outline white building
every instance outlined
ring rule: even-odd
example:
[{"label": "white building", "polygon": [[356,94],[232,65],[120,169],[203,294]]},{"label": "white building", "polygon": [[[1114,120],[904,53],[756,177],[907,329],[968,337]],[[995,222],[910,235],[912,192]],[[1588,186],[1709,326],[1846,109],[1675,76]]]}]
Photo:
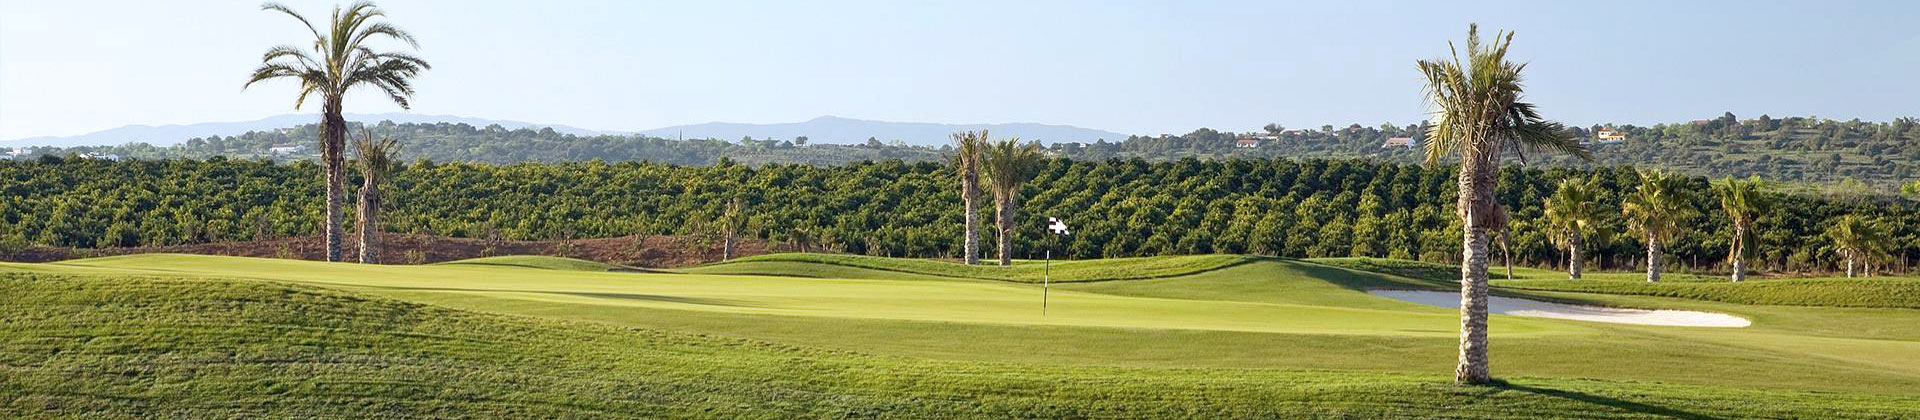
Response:
[{"label": "white building", "polygon": [[1624,142],[1626,138],[1625,134],[1612,129],[1603,129],[1595,132],[1593,144],[1607,144]]}]

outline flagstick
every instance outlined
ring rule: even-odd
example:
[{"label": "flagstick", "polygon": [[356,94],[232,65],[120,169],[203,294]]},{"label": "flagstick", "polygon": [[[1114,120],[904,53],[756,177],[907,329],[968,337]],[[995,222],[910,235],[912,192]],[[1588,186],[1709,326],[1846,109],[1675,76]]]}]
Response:
[{"label": "flagstick", "polygon": [[1050,269],[1051,253],[1050,249],[1046,251],[1046,262],[1043,266],[1043,317],[1047,314],[1048,299],[1050,292]]}]

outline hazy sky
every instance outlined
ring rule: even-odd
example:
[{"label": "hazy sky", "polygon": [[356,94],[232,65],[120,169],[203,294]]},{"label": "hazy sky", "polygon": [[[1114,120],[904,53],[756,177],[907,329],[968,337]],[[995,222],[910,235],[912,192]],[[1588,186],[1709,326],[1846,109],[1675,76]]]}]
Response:
[{"label": "hazy sky", "polygon": [[[1062,1],[731,2],[727,1],[385,1],[391,21],[415,33],[434,69],[420,78],[413,112],[527,121],[627,131],[698,122],[792,122],[823,115],[886,120],[962,123],[1045,122],[1144,134],[1196,129],[1251,130],[1273,121],[1293,127],[1417,122],[1424,112],[1414,61],[1446,53],[1446,41],[1462,39],[1468,22],[1518,31],[1515,57],[1529,62],[1529,95],[1552,118],[1572,124],[1672,122],[1711,117],[1723,112],[1883,120],[1920,113],[1920,2],[1582,1],[1357,3]],[[77,134],[124,125],[248,120],[295,112],[291,82],[240,87],[265,48],[309,38],[289,17],[260,11],[255,1],[78,1],[0,0],[0,139]],[[374,91],[348,95],[348,112],[387,112],[399,109]],[[332,1],[288,1],[314,19],[324,19]]]}]

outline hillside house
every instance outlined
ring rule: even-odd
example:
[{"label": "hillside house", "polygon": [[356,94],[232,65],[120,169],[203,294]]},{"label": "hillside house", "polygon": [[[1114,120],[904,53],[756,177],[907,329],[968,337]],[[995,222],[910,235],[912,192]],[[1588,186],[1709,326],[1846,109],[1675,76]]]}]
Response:
[{"label": "hillside house", "polygon": [[1415,143],[1411,137],[1391,137],[1382,144],[1381,148],[1393,148],[1397,147],[1402,148],[1411,148],[1415,146]]},{"label": "hillside house", "polygon": [[1241,137],[1235,141],[1234,148],[1258,148],[1261,143],[1261,139],[1254,137]]},{"label": "hillside house", "polygon": [[299,145],[294,145],[290,146],[275,146],[268,149],[269,154],[274,155],[288,155],[300,153],[305,151],[305,146]]},{"label": "hillside house", "polygon": [[1607,144],[1624,142],[1626,138],[1625,133],[1610,129],[1603,129],[1595,132],[1593,144]]}]

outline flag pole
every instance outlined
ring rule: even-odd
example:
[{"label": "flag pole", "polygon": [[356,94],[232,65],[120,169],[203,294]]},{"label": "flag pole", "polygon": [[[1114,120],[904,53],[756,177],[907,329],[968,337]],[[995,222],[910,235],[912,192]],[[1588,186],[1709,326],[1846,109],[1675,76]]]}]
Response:
[{"label": "flag pole", "polygon": [[1043,267],[1043,317],[1047,314],[1048,299],[1050,292],[1050,273],[1051,251],[1050,249],[1046,251],[1046,261]]}]

